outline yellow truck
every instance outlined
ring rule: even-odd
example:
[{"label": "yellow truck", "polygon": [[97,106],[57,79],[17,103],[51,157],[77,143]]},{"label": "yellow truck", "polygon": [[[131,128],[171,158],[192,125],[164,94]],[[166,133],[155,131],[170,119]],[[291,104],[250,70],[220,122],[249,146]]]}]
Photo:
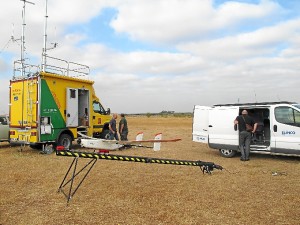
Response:
[{"label": "yellow truck", "polygon": [[88,79],[89,68],[86,66],[53,58],[51,60],[57,60],[61,63],[66,64],[62,67],[57,65],[53,66],[47,65],[46,70],[40,71],[34,66],[28,65],[16,60],[14,67],[14,75],[10,82],[10,101],[9,106],[10,128],[9,134],[11,143],[20,144],[28,144],[33,148],[37,148],[54,147],[58,145],[62,145],[67,148],[71,147],[74,140],[80,137],[77,132],[83,133],[89,136],[100,138],[105,138],[109,131],[108,126],[110,119],[110,109],[105,110],[96,95],[93,86],[94,82]]}]

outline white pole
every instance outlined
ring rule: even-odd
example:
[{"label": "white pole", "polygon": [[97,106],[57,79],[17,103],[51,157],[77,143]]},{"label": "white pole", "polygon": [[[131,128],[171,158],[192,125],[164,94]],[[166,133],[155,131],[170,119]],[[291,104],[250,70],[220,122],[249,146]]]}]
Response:
[{"label": "white pole", "polygon": [[24,4],[23,3],[22,18],[22,22],[23,20],[22,26],[21,43],[21,61],[22,71],[22,75],[23,77],[25,73],[24,62],[25,45],[25,24],[26,26],[25,21],[25,5],[26,1],[24,0],[23,0]]},{"label": "white pole", "polygon": [[47,43],[47,21],[48,17],[47,12],[47,8],[48,0],[46,0],[45,12],[45,16],[44,31],[44,45],[42,53],[42,71],[45,72],[46,68],[46,59]]},{"label": "white pole", "polygon": [[29,3],[34,5],[34,3],[24,0],[19,0],[22,1],[23,1],[24,5],[23,3],[22,17],[23,23],[22,22],[22,27],[21,44],[21,58],[22,72],[22,76],[26,75],[25,74],[25,64],[24,66],[25,60],[24,56],[25,54],[25,25],[26,27],[25,18],[25,9],[26,3]]}]

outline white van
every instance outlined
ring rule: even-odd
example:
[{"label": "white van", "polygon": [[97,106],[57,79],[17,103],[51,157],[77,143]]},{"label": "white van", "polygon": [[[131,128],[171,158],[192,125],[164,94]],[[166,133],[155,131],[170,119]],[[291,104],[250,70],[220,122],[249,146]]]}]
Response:
[{"label": "white van", "polygon": [[241,114],[242,110],[246,109],[248,113],[258,124],[257,130],[252,137],[250,148],[251,152],[260,153],[279,155],[287,155],[300,156],[300,104],[292,102],[266,102],[262,103],[228,104],[215,105],[211,107],[195,105],[194,109],[193,126],[193,141],[198,142],[207,143],[211,149],[218,149],[223,157],[233,157],[239,150],[239,133],[237,128],[233,122],[237,116]]},{"label": "white van", "polygon": [[9,141],[9,119],[8,115],[0,115],[0,142]]}]

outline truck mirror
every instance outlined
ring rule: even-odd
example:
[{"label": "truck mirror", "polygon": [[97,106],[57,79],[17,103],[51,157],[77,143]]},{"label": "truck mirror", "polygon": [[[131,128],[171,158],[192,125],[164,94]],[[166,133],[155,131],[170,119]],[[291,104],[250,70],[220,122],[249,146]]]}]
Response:
[{"label": "truck mirror", "polygon": [[108,114],[109,116],[110,112],[110,108],[107,108],[106,114]]},{"label": "truck mirror", "polygon": [[234,130],[237,131],[237,124],[234,125]]}]

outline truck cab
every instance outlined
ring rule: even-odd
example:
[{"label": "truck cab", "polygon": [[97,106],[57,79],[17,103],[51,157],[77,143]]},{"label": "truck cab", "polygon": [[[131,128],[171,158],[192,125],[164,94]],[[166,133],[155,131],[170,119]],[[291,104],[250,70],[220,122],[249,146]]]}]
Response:
[{"label": "truck cab", "polygon": [[[110,115],[110,109],[109,107],[106,111],[104,108],[101,104],[98,99],[95,99],[93,102],[93,137],[105,139],[108,139],[109,129],[109,122],[111,118]],[[107,121],[104,123],[103,125],[103,121]]]}]

